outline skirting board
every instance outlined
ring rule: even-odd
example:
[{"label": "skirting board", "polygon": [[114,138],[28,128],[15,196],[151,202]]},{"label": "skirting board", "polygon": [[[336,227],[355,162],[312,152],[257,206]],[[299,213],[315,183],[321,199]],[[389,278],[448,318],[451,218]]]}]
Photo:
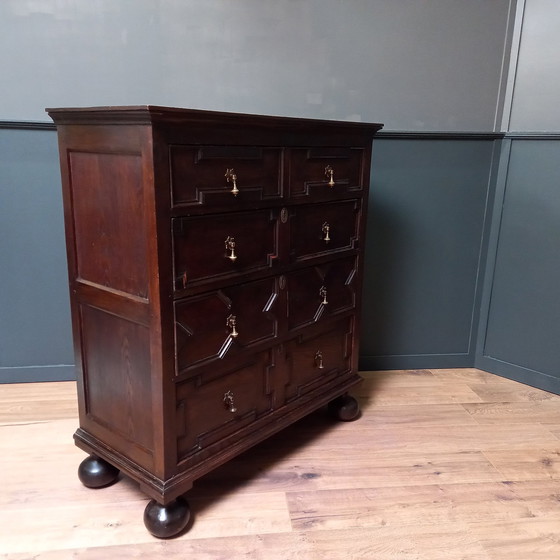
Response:
[{"label": "skirting board", "polygon": [[7,367],[0,368],[0,384],[9,383],[51,382],[52,381],[71,381],[76,379],[74,365],[47,365],[43,366]]}]

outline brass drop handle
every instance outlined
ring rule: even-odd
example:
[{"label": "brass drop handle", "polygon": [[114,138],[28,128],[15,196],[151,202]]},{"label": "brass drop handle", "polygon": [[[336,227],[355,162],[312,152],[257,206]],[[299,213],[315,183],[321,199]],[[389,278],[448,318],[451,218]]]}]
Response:
[{"label": "brass drop handle", "polygon": [[326,221],[322,226],[323,240],[326,244],[327,243],[331,241],[329,233],[330,233],[330,225]]},{"label": "brass drop handle", "polygon": [[233,315],[229,315],[226,321],[226,326],[231,329],[231,331],[230,335],[232,338],[236,338],[239,334],[236,329],[236,316],[232,314]]},{"label": "brass drop handle", "polygon": [[329,178],[328,186],[330,187],[334,187],[335,186],[334,177],[334,172],[333,168],[329,165],[328,164],[325,168],[325,174],[327,178]]},{"label": "brass drop handle", "polygon": [[[233,263],[237,258],[235,254],[235,240],[233,237],[229,236],[225,239],[226,257],[230,259]],[[227,252],[231,252],[228,256]]]},{"label": "brass drop handle", "polygon": [[319,369],[324,369],[323,360],[323,356],[321,351],[319,350],[318,350],[315,355],[315,359],[314,357],[316,367]]},{"label": "brass drop handle", "polygon": [[234,400],[234,396],[232,392],[231,391],[227,391],[224,395],[223,401],[225,406],[231,413],[235,413],[237,412],[237,408],[235,407]]},{"label": "brass drop handle", "polygon": [[235,197],[240,192],[237,186],[236,182],[237,178],[233,168],[229,168],[227,169],[226,170],[225,177],[228,183],[231,181],[233,185],[233,187],[231,191],[230,191]]},{"label": "brass drop handle", "polygon": [[320,295],[323,299],[322,303],[323,305],[327,305],[328,304],[327,297],[327,290],[325,286],[322,286],[320,289],[319,293]]}]

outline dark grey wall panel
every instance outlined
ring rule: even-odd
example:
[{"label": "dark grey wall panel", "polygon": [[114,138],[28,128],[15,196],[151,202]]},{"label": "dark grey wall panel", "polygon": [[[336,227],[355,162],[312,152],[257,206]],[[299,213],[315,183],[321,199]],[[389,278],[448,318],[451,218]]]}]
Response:
[{"label": "dark grey wall panel", "polygon": [[503,179],[503,206],[496,245],[492,251],[493,276],[488,283],[481,348],[476,364],[489,370],[550,391],[560,392],[560,186],[560,139],[512,139],[508,170]]},{"label": "dark grey wall panel", "polygon": [[[380,137],[374,144],[374,176],[370,204],[362,350],[362,368],[447,367],[472,365],[473,322],[477,315],[477,289],[488,185],[494,140],[485,138],[471,139],[432,136],[418,137],[404,135],[398,138]],[[2,200],[0,279],[2,283],[0,337],[0,382],[66,379],[73,377],[73,364],[56,136],[55,131],[0,129],[0,180]]]},{"label": "dark grey wall panel", "polygon": [[384,139],[380,137],[375,143],[367,245],[361,367],[367,369],[473,366],[479,295],[479,283],[483,258],[485,224],[495,141],[491,139]]},{"label": "dark grey wall panel", "polygon": [[46,130],[0,129],[0,287],[0,382],[18,382],[44,380],[59,380],[73,378],[73,356],[71,338],[61,194],[56,132]]}]

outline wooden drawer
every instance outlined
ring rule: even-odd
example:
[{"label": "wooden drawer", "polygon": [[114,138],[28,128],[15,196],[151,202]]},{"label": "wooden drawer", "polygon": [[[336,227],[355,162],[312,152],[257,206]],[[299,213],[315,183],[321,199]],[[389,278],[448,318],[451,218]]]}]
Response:
[{"label": "wooden drawer", "polygon": [[[173,204],[190,206],[205,205],[230,207],[234,204],[246,202],[265,201],[278,199],[282,196],[281,173],[282,152],[281,148],[274,148],[243,146],[195,146],[171,145],[169,151],[172,197]],[[233,188],[239,191],[236,195]]]},{"label": "wooden drawer", "polygon": [[174,262],[175,290],[182,290],[211,280],[214,281],[244,273],[270,268],[277,260],[277,210],[262,210],[264,211],[242,212],[195,217],[177,218],[173,220]]},{"label": "wooden drawer", "polygon": [[310,201],[334,199],[362,192],[364,188],[363,182],[368,175],[364,169],[365,153],[363,148],[354,148],[319,147],[315,148],[292,148],[289,153],[289,197],[294,198],[305,199]]},{"label": "wooden drawer", "polygon": [[290,341],[286,344],[287,370],[288,381],[285,387],[285,397],[288,402],[319,387],[334,378],[350,372],[353,338],[353,320],[351,317],[337,322],[327,330],[311,334],[307,331]]},{"label": "wooden drawer", "polygon": [[195,296],[176,302],[175,308],[176,346],[176,373],[181,374],[191,371],[195,368],[239,353],[240,351],[274,339],[277,333],[279,317],[284,315],[284,309],[278,309],[278,283],[276,278],[267,278],[262,280],[240,284]]},{"label": "wooden drawer", "polygon": [[273,350],[252,356],[234,368],[213,376],[197,376],[177,385],[177,423],[178,459],[181,460],[200,450],[223,440],[230,434],[272,410],[272,391],[269,377],[274,369]]},{"label": "wooden drawer", "polygon": [[291,259],[295,261],[302,260],[324,254],[356,248],[360,214],[360,200],[351,200],[311,205],[296,206],[291,209],[290,221],[291,227]]},{"label": "wooden drawer", "polygon": [[325,317],[329,317],[354,308],[356,295],[355,279],[356,271],[356,258],[347,258],[330,262],[323,265],[305,268],[286,275],[288,295],[288,325],[290,330],[314,323]]}]

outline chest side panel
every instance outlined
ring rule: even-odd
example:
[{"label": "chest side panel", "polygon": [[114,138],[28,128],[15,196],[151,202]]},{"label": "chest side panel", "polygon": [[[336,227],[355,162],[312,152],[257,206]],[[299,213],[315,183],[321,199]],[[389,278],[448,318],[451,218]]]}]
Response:
[{"label": "chest side panel", "polygon": [[154,336],[158,331],[152,327],[159,314],[154,232],[153,185],[151,170],[151,134],[148,126],[64,125],[59,130],[71,301],[80,407],[80,429],[76,434],[77,442],[96,439],[113,452],[148,469],[154,469],[157,458],[156,422],[152,413],[161,386],[156,382],[160,374],[156,358],[159,346]]},{"label": "chest side panel", "polygon": [[77,279],[143,298],[148,298],[147,247],[147,236],[143,202],[142,159],[141,154],[85,152],[70,150],[69,155],[70,185],[73,207],[76,251]]}]

